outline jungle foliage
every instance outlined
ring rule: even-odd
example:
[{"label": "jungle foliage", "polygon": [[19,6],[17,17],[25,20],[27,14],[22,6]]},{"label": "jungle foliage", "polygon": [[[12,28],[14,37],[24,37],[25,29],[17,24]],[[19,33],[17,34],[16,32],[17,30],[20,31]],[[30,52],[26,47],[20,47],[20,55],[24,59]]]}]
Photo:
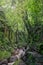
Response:
[{"label": "jungle foliage", "polygon": [[15,47],[18,47],[29,46],[31,50],[33,49],[41,54],[43,54],[43,49],[42,51],[43,47],[43,0],[0,0],[0,51],[4,51],[3,50],[5,51],[5,49],[8,53],[10,51],[11,53],[13,49],[14,50]]}]

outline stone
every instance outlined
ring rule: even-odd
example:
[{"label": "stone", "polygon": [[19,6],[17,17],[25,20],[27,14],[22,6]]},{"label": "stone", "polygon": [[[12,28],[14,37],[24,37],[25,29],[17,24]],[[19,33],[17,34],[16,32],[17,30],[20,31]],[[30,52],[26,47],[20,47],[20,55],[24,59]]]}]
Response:
[{"label": "stone", "polygon": [[7,59],[3,59],[5,60],[0,61],[0,65],[8,65],[8,63]]},{"label": "stone", "polygon": [[16,62],[14,61],[18,60],[16,56],[11,56],[9,60],[9,62]]},{"label": "stone", "polygon": [[21,61],[18,65],[26,65],[22,60]]}]

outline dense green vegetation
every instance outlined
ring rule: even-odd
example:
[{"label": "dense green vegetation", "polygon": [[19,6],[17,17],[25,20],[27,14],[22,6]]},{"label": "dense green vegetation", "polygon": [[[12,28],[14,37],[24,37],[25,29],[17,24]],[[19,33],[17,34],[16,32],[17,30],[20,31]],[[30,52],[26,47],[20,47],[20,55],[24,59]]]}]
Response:
[{"label": "dense green vegetation", "polygon": [[17,60],[14,64],[15,65],[19,65],[19,64],[21,60]]},{"label": "dense green vegetation", "polygon": [[10,54],[14,49],[16,47],[18,47],[29,46],[31,50],[33,49],[43,55],[43,0],[0,0],[0,53],[1,51],[0,56],[1,57],[0,60],[2,57],[3,59],[5,55],[5,58],[7,56],[8,58]]},{"label": "dense green vegetation", "polygon": [[5,59],[10,57],[11,55],[9,52],[5,51],[0,51],[0,60],[3,60],[3,57]]}]

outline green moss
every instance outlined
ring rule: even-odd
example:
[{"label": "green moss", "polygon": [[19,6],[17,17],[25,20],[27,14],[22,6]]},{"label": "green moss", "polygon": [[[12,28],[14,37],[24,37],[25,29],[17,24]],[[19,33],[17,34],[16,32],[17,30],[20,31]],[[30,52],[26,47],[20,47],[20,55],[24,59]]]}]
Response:
[{"label": "green moss", "polygon": [[10,57],[12,55],[7,51],[0,51],[0,60],[2,60],[6,58],[6,59]]},{"label": "green moss", "polygon": [[13,65],[18,65],[19,64],[21,60],[17,60]]}]

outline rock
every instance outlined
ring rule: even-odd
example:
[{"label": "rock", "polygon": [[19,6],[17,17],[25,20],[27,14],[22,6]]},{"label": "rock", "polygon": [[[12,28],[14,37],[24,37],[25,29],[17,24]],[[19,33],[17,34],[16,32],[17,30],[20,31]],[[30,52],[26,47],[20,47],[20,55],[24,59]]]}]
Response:
[{"label": "rock", "polygon": [[[6,65],[6,64],[2,64],[2,65]],[[8,64],[7,64],[8,65]]]},{"label": "rock", "polygon": [[20,54],[16,55],[18,59],[19,59],[25,55],[25,51],[24,51],[21,49],[20,48],[19,53]]},{"label": "rock", "polygon": [[8,63],[8,65],[13,65],[14,63],[13,61],[12,63]]},{"label": "rock", "polygon": [[16,62],[14,61],[18,60],[16,56],[11,56],[9,60],[9,62]]},{"label": "rock", "polygon": [[[43,65],[43,55],[40,54],[34,51],[33,52],[29,51],[30,52],[26,53],[23,59],[23,61],[27,63],[27,65],[32,65],[31,64],[32,62],[32,64],[35,63],[35,65]],[[31,58],[30,59],[30,57],[31,57]],[[29,63],[30,63],[30,64],[29,64]]]},{"label": "rock", "polygon": [[0,65],[8,65],[8,63],[7,59],[3,59],[5,60],[0,61]]},{"label": "rock", "polygon": [[43,65],[43,63],[37,63],[36,61],[36,65]]},{"label": "rock", "polygon": [[26,65],[22,60],[21,61],[18,65]]},{"label": "rock", "polygon": [[34,56],[35,57],[40,57],[41,55],[34,51],[33,52],[29,51],[28,54],[30,54]]},{"label": "rock", "polygon": [[37,57],[36,60],[38,63],[43,63],[43,56],[39,57]]},{"label": "rock", "polygon": [[0,65],[2,64],[1,60],[0,62]]}]

